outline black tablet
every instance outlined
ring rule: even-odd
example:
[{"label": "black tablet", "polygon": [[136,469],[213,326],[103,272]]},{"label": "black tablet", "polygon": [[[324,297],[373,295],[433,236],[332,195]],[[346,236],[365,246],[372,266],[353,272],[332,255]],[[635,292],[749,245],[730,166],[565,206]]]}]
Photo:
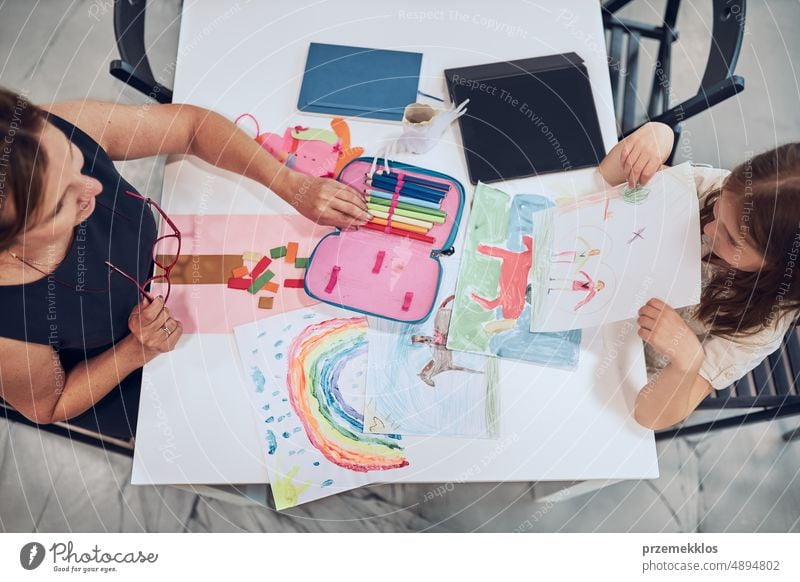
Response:
[{"label": "black tablet", "polygon": [[458,119],[471,183],[480,181],[488,183],[598,165],[606,153],[594,104],[589,76],[581,58],[575,52],[513,61],[508,61],[447,70],[445,74],[452,102],[457,104],[468,98],[467,113]]}]

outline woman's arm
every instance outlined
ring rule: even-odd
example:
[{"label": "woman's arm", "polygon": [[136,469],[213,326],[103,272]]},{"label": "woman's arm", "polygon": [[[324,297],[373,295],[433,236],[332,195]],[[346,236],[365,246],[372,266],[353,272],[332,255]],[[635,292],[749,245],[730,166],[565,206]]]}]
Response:
[{"label": "woman's arm", "polygon": [[635,187],[637,183],[646,184],[656,172],[660,170],[672,151],[674,140],[674,134],[671,128],[663,123],[653,122],[648,122],[614,146],[601,163],[599,169],[605,181],[612,185],[617,185],[627,181],[631,188]]},{"label": "woman's arm", "polygon": [[678,313],[668,305],[657,299],[652,299],[639,310],[638,323],[640,327],[638,335],[661,354],[669,358],[669,364],[655,375],[643,388],[637,396],[634,413],[637,421],[645,427],[658,430],[674,425],[688,417],[712,390],[711,384],[698,374],[704,360],[704,350],[698,339]]},{"label": "woman's arm", "polygon": [[[182,326],[170,317],[160,298],[151,303],[146,300],[132,311],[129,321],[131,333],[110,349],[76,366],[67,374],[63,370],[58,355],[50,346],[0,338],[0,396],[27,418],[39,424],[47,424],[75,417],[88,409],[104,397],[128,375],[162,353],[172,350],[182,335]],[[163,330],[164,325],[173,332],[168,337]]]},{"label": "woman's arm", "polygon": [[288,169],[244,132],[223,116],[203,108],[182,104],[129,106],[97,101],[56,103],[45,108],[66,119],[86,132],[102,146],[113,160],[127,160],[163,154],[192,154],[213,165],[253,179],[270,189],[308,218],[321,224],[345,227],[362,224],[371,218],[361,195],[350,187],[329,179],[310,177]]}]

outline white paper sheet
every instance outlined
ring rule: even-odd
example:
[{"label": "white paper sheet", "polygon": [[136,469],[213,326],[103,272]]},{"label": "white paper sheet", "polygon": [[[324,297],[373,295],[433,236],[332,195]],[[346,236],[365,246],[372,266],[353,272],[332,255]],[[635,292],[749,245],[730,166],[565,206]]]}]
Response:
[{"label": "white paper sheet", "polygon": [[346,311],[325,306],[315,306],[278,315],[235,328],[236,339],[249,387],[255,418],[262,432],[268,471],[276,508],[280,510],[361,486],[380,479],[367,473],[380,473],[408,465],[399,437],[363,434],[363,415],[367,357],[367,320]]},{"label": "white paper sheet", "polygon": [[530,277],[532,305],[531,332],[559,331],[596,326],[636,317],[638,309],[653,296],[676,308],[697,304],[700,298],[700,231],[698,202],[693,174],[689,162],[657,173],[646,186],[631,190],[625,185],[581,198],[556,200],[556,207],[533,213],[533,264]]}]

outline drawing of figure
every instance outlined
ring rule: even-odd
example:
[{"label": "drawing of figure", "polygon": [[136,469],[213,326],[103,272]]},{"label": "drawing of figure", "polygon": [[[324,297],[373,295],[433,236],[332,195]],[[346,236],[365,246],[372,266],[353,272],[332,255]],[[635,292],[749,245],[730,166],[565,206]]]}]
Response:
[{"label": "drawing of figure", "polygon": [[421,380],[431,387],[435,387],[434,376],[447,371],[458,371],[481,374],[484,372],[454,365],[452,351],[446,348],[447,339],[453,309],[448,305],[456,298],[452,294],[442,303],[437,311],[434,321],[434,336],[412,335],[411,342],[415,344],[426,344],[432,347],[432,358],[418,374]]},{"label": "drawing of figure", "polygon": [[551,261],[555,263],[574,263],[577,269],[582,268],[589,258],[599,255],[601,251],[597,248],[591,248],[591,245],[582,237],[578,235],[577,240],[583,243],[584,248],[580,251],[576,250],[566,251],[562,251],[552,254]]},{"label": "drawing of figure", "polygon": [[571,279],[548,278],[552,281],[561,281],[566,282],[571,286],[565,287],[552,287],[548,288],[548,295],[552,290],[563,291],[580,291],[587,292],[587,296],[574,307],[575,312],[576,311],[593,299],[597,292],[601,291],[605,287],[605,283],[601,280],[594,281],[585,271],[581,270],[579,272],[585,280]]},{"label": "drawing of figure", "polygon": [[494,299],[488,299],[478,296],[475,292],[471,293],[471,299],[487,310],[492,310],[501,307],[502,317],[509,320],[517,320],[525,307],[525,292],[529,273],[532,263],[533,238],[529,235],[524,235],[522,239],[526,250],[519,252],[483,244],[478,245],[477,250],[480,254],[491,257],[498,258],[502,261],[499,282],[499,289],[498,296]]}]

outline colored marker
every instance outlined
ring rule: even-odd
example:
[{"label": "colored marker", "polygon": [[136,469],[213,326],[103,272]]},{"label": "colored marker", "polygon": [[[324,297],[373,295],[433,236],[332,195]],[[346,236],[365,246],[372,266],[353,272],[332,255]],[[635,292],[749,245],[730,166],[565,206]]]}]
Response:
[{"label": "colored marker", "polygon": [[[427,231],[433,227],[432,223],[424,220],[420,220],[400,215],[395,212],[391,216],[391,223],[399,223],[406,224],[423,228]],[[372,210],[371,213],[374,217],[384,219],[389,219],[390,213],[378,210]]]},{"label": "colored marker", "polygon": [[[396,215],[433,223],[445,223],[445,218],[444,217],[408,210],[403,208],[395,207],[393,214]],[[371,202],[367,202],[368,209],[377,213],[386,213],[391,206],[375,204]]]},{"label": "colored marker", "polygon": [[394,177],[396,179],[402,179],[403,182],[418,184],[429,188],[441,190],[444,194],[451,189],[449,185],[424,179],[419,177],[392,171],[393,172],[378,172],[378,175]]},{"label": "colored marker", "polygon": [[392,227],[388,227],[382,226],[368,222],[359,227],[395,235],[402,236],[431,244],[435,242],[434,238],[429,236],[408,231],[398,230]]},{"label": "colored marker", "polygon": [[[415,232],[421,234],[426,234],[428,230],[422,227],[407,224],[398,222],[392,220],[391,226],[396,229],[407,230],[411,232]],[[371,220],[372,223],[385,226],[390,223],[385,219],[376,217]]]},{"label": "colored marker", "polygon": [[[435,210],[439,210],[439,204],[435,202],[405,196],[401,194],[397,196],[398,201],[425,207],[430,208]],[[393,192],[385,192],[380,190],[370,189],[366,189],[366,194],[391,201],[395,198]]]},{"label": "colored marker", "polygon": [[[446,213],[441,210],[420,206],[415,204],[401,202],[397,202],[395,205],[396,208],[403,209],[426,215],[427,216],[441,218],[442,220],[446,219]],[[373,196],[369,196],[368,203],[374,204],[387,207],[392,205],[392,200]]]},{"label": "colored marker", "polygon": [[[442,196],[432,191],[419,190],[411,185],[402,184],[399,189],[399,194],[411,197],[439,203],[441,202]],[[390,192],[394,193],[397,187],[397,183],[375,179],[374,179],[372,180],[367,180],[366,183],[374,188],[378,188]]]}]

